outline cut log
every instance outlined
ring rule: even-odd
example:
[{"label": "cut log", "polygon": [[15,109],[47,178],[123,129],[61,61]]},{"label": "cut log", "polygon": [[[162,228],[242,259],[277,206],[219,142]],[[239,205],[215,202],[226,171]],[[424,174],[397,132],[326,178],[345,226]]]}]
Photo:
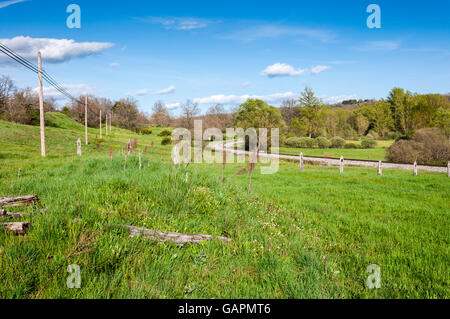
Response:
[{"label": "cut log", "polygon": [[16,234],[17,235],[25,235],[30,229],[30,223],[20,222],[17,222],[13,223],[6,223],[0,224],[0,228],[3,228],[5,231]]},{"label": "cut log", "polygon": [[26,195],[28,196],[24,196],[12,198],[0,198],[0,207],[14,207],[18,206],[29,205],[39,202],[39,199],[37,195]]},{"label": "cut log", "polygon": [[157,241],[161,243],[166,242],[171,242],[176,244],[180,246],[183,246],[188,243],[198,243],[202,242],[216,239],[221,241],[225,243],[230,243],[232,239],[216,236],[197,234],[192,235],[188,234],[184,234],[171,232],[165,232],[136,227],[135,226],[123,225],[130,230],[130,238],[142,236],[151,240]]}]

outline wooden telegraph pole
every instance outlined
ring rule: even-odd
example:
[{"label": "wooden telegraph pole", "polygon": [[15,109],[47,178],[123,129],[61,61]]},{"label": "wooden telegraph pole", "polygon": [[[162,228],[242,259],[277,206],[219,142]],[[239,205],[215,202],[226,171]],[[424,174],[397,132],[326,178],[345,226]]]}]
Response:
[{"label": "wooden telegraph pole", "polygon": [[102,112],[100,109],[100,139],[102,139]]},{"label": "wooden telegraph pole", "polygon": [[88,98],[86,95],[85,100],[85,142],[87,146],[88,144]]},{"label": "wooden telegraph pole", "polygon": [[44,108],[43,92],[42,73],[42,63],[41,54],[42,53],[38,52],[38,66],[39,70],[38,74],[39,82],[39,95],[40,117],[40,126],[41,148],[41,153],[42,157],[46,157],[45,133],[45,129]]},{"label": "wooden telegraph pole", "polygon": [[105,122],[106,126],[106,136],[108,136],[108,115],[106,112],[106,124]]}]

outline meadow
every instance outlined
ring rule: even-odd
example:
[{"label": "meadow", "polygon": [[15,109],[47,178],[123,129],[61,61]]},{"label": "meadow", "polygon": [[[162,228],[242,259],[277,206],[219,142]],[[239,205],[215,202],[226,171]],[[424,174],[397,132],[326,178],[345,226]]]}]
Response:
[{"label": "meadow", "polygon": [[[83,147],[83,157],[76,156],[76,138],[83,140],[84,128],[60,113],[46,114],[49,125],[46,129],[48,156],[43,160],[39,155],[39,128],[0,121],[0,197],[37,194],[41,201],[39,205],[8,210],[32,213],[23,220],[31,222],[31,231],[25,236],[16,236],[0,231],[0,298],[34,298],[50,278],[40,297],[45,298],[450,298],[448,269],[449,257],[449,180],[445,174],[422,173],[416,178],[409,171],[385,170],[384,176],[377,176],[375,169],[346,168],[344,176],[334,167],[307,166],[302,174],[297,164],[282,162],[277,175],[261,175],[258,169],[254,173],[251,193],[247,194],[248,174],[236,175],[244,164],[227,164],[225,171],[226,181],[221,183],[221,165],[196,164],[179,168],[170,163],[171,146],[161,146],[160,128],[155,128],[152,135],[139,135],[115,127],[109,137],[97,139],[98,129],[89,129],[91,145]],[[161,244],[140,238],[130,238],[123,224],[173,232],[206,234],[231,238],[231,244],[214,241],[180,247],[170,243]],[[74,257],[64,263],[65,259],[85,231],[99,232],[94,251]],[[126,167],[120,153],[128,140],[138,138],[138,150],[143,152],[143,168],[139,170],[136,152],[128,158]],[[81,289],[69,289],[66,284],[68,264],[79,264],[83,281]],[[366,287],[367,267],[372,264],[380,265],[382,280],[380,289],[371,290]],[[65,266],[52,278],[54,272],[62,262]],[[110,148],[115,152],[111,161],[108,154]]]},{"label": "meadow", "polygon": [[[394,141],[390,140],[385,141],[377,141],[378,145],[373,149],[335,149],[331,148],[327,149],[309,148],[303,148],[281,147],[279,149],[280,154],[293,155],[298,156],[302,151],[305,156],[339,158],[342,156],[347,159],[366,160],[383,161],[387,161],[386,150],[388,147],[392,145]],[[347,141],[347,143],[352,143],[357,145],[361,145],[361,141]]]}]

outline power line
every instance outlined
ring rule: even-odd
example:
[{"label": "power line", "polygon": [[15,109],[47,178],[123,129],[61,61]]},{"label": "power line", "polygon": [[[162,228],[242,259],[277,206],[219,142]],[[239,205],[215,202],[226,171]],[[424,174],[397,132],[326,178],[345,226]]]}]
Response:
[{"label": "power line", "polygon": [[[22,57],[6,46],[0,42],[0,51],[12,59],[33,72],[39,74],[39,70],[38,67],[26,59]],[[42,70],[41,74],[44,79],[53,87],[59,92],[68,98],[77,102],[81,104],[85,104],[78,100],[74,97],[55,80],[44,70]]]}]

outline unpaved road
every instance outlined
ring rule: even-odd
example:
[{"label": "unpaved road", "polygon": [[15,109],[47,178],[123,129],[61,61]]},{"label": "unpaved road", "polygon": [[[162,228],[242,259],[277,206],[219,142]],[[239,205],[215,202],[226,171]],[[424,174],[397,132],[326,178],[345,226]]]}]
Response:
[{"label": "unpaved road", "polygon": [[[340,160],[336,159],[313,157],[304,156],[304,160],[310,162],[318,163],[319,165],[330,166],[340,166]],[[378,162],[374,162],[354,160],[345,160],[345,166],[369,167],[374,168],[378,168]],[[233,142],[224,143],[224,147],[227,152],[233,153],[237,155],[249,155],[249,152],[235,149],[235,145],[243,141],[235,141]],[[441,173],[445,173],[449,172],[447,167],[430,166],[420,165],[418,167],[419,171],[423,171]],[[406,164],[383,163],[383,168],[388,169],[400,169],[414,171],[414,165]],[[286,155],[279,155],[263,153],[260,153],[259,156],[264,157],[284,159],[298,161],[300,161],[300,156]],[[220,151],[220,143],[216,147],[217,150]]]}]

